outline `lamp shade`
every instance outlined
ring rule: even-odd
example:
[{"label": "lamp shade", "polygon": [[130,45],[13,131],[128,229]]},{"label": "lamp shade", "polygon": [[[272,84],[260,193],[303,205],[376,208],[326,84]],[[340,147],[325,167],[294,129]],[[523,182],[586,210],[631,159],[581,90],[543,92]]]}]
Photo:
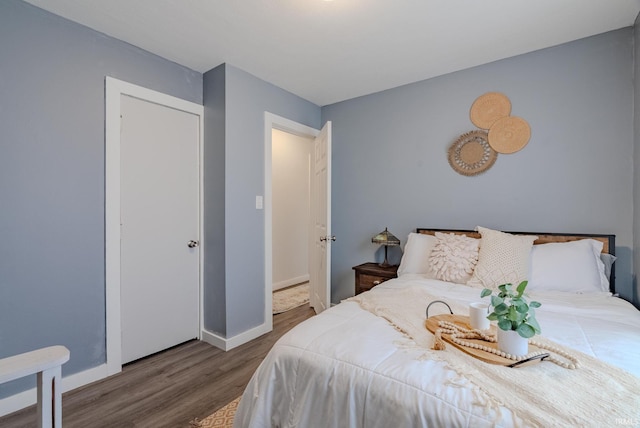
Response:
[{"label": "lamp shade", "polygon": [[379,233],[372,238],[372,243],[388,246],[395,246],[400,245],[400,240],[385,228],[385,230]]}]

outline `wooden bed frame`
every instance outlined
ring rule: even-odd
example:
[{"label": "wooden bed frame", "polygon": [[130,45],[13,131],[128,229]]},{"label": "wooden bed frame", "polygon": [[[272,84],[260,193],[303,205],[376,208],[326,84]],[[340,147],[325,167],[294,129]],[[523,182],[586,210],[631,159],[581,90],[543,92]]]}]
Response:
[{"label": "wooden bed frame", "polygon": [[[518,232],[504,231],[507,233],[518,235],[534,235],[539,237],[533,244],[538,244],[575,241],[583,239],[592,239],[600,241],[603,243],[602,253],[615,255],[615,235],[599,234],[573,234],[551,233],[523,232]],[[474,238],[481,238],[481,236],[477,231],[471,230],[447,229],[439,229],[417,228],[415,232],[423,234],[435,235],[436,232],[462,234]],[[615,264],[611,266],[610,283],[610,291],[615,295]]]}]

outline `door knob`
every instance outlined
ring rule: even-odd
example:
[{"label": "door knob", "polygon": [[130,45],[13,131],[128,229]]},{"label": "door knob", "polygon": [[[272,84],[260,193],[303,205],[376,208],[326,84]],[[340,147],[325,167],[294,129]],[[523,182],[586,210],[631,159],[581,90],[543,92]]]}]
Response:
[{"label": "door knob", "polygon": [[336,239],[336,237],[332,235],[333,236],[324,236],[320,237],[320,241],[322,242],[327,241],[335,241]]},{"label": "door knob", "polygon": [[199,241],[194,240],[190,240],[187,245],[188,245],[189,248],[194,248],[199,246]]}]

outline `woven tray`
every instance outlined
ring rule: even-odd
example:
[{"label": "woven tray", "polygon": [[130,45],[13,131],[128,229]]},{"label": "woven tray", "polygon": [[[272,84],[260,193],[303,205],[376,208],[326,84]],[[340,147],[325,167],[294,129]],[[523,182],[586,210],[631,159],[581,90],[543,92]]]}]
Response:
[{"label": "woven tray", "polygon": [[[541,361],[550,354],[547,353],[537,356],[532,359],[518,362],[514,361],[483,350],[462,346],[453,342],[449,334],[442,333],[442,337],[447,343],[452,345],[472,356],[487,363],[513,367],[518,367],[532,363],[536,363]],[[434,334],[439,327],[439,321],[449,321],[463,328],[471,329],[468,316],[443,314],[429,317],[425,323],[426,328]],[[478,339],[463,339],[466,341],[492,348],[498,349],[497,343],[488,342]],[[537,347],[529,344],[528,353],[542,351]],[[495,334],[496,332],[496,326],[491,325],[490,331]]]}]

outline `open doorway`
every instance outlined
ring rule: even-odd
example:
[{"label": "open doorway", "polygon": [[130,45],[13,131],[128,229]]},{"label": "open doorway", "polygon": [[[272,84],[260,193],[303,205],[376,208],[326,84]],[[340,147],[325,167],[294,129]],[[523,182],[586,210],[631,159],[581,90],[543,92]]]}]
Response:
[{"label": "open doorway", "polygon": [[[309,140],[310,150],[310,214],[308,236],[308,249],[310,304],[317,314],[330,307],[331,295],[330,272],[331,260],[330,243],[336,239],[331,233],[331,122],[327,121],[320,130],[296,122],[265,111],[265,126],[264,130],[265,144],[264,192],[265,268],[264,310],[265,316],[264,331],[271,331],[273,326],[273,259],[272,232],[273,228],[272,213],[272,135],[274,129]],[[256,207],[262,207],[262,197],[256,197]]]},{"label": "open doorway", "polygon": [[278,129],[272,129],[272,172],[271,176],[272,196],[272,267],[273,315],[280,313],[309,303],[309,291],[310,265],[309,261],[311,225],[311,155],[314,141],[312,137],[298,135]]}]

